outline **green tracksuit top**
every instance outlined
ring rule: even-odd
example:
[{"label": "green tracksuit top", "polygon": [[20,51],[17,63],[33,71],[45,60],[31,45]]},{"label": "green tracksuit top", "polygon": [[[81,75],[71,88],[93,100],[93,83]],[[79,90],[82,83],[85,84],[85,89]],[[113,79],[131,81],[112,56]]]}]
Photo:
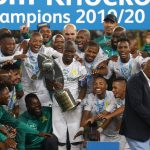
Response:
[{"label": "green tracksuit top", "polygon": [[119,55],[118,54],[117,50],[112,49],[111,45],[108,45],[107,42],[109,42],[111,40],[111,36],[103,36],[105,35],[102,36],[98,38],[94,39],[94,41],[98,43],[104,52],[104,53],[108,55],[109,58],[113,56]]},{"label": "green tracksuit top", "polygon": [[[52,109],[49,107],[42,107],[42,116],[39,118],[35,118],[37,117],[33,116],[26,111],[27,112],[24,112],[21,116],[20,114],[19,120],[23,122],[32,128],[39,131],[39,132],[52,133]],[[28,134],[27,132],[26,136],[22,136],[21,142],[19,146],[21,150],[24,150],[26,148],[32,149],[36,148],[40,148],[42,143],[44,139],[43,137],[36,136],[32,134]],[[23,138],[24,137],[26,138]]]},{"label": "green tracksuit top", "polygon": [[[4,106],[0,106],[0,123],[2,124],[11,126],[17,130],[17,133],[18,137],[21,135],[19,134],[26,133],[30,133],[36,135],[40,134],[39,133],[39,131],[35,130],[34,130],[24,123],[12,117],[3,107]],[[4,134],[0,133],[0,141],[4,142],[7,138]],[[18,138],[18,143],[19,141],[19,140]]]}]

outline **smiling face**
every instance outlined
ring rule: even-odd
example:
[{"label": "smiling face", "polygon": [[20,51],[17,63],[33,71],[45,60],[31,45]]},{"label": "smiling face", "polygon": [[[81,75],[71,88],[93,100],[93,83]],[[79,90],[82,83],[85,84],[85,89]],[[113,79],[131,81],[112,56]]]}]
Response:
[{"label": "smiling face", "polygon": [[66,26],[66,27],[63,32],[64,37],[66,41],[71,40],[71,41],[75,41],[76,37],[77,32],[76,34],[76,28],[74,27],[75,26],[70,25]]},{"label": "smiling face", "polygon": [[63,53],[65,41],[63,37],[61,35],[57,35],[57,36],[53,42],[53,48],[58,51],[58,52]]},{"label": "smiling face", "polygon": [[109,36],[112,35],[113,29],[117,26],[117,22],[115,22],[111,20],[105,20],[103,24],[104,28],[104,30],[105,34]]},{"label": "smiling face", "polygon": [[99,95],[101,95],[105,93],[107,88],[107,84],[104,78],[99,78],[101,77],[97,78],[94,80],[93,87],[94,94]]},{"label": "smiling face", "polygon": [[118,41],[117,48],[118,52],[121,60],[127,61],[129,57],[130,51],[129,43],[126,41],[120,41],[119,43]]},{"label": "smiling face", "polygon": [[97,47],[93,46],[88,46],[85,51],[85,60],[89,63],[93,62],[97,55],[99,51],[99,49]]},{"label": "smiling face", "polygon": [[64,64],[68,65],[72,62],[76,51],[74,50],[76,49],[72,49],[68,50],[64,50],[63,55],[63,60]]},{"label": "smiling face", "polygon": [[13,37],[11,38],[6,38],[2,40],[1,41],[1,49],[2,53],[6,56],[10,56],[14,54],[14,51],[16,43],[14,38]]},{"label": "smiling face", "polygon": [[75,43],[72,41],[66,41],[65,44],[65,48],[63,52],[63,55],[62,60],[65,65],[70,65],[72,62],[76,51],[75,47]]},{"label": "smiling face", "polygon": [[124,99],[126,87],[126,82],[124,81],[114,81],[112,85],[112,90],[114,94],[115,98],[119,98]]},{"label": "smiling face", "polygon": [[26,104],[28,112],[34,116],[39,117],[42,115],[41,103],[40,102],[38,98],[34,97],[31,98],[33,99],[29,100],[31,101]]},{"label": "smiling face", "polygon": [[117,30],[113,31],[111,40],[111,44],[112,48],[116,50],[117,48],[117,43],[120,38],[126,37],[126,33],[125,30],[121,29],[119,31],[116,29]]},{"label": "smiling face", "polygon": [[5,87],[2,91],[1,89],[0,96],[0,104],[3,105],[8,105],[10,94],[9,96],[9,91],[7,87]]},{"label": "smiling face", "polygon": [[36,33],[38,34],[33,34],[29,42],[30,48],[32,52],[37,53],[38,53],[41,47],[43,42],[43,38],[42,38],[41,34]]},{"label": "smiling face", "polygon": [[[78,31],[77,36],[76,36],[76,43],[79,50],[84,51],[86,46],[87,46],[88,41],[90,40],[89,36],[88,36],[88,33],[86,33],[86,31],[83,30]],[[87,32],[88,32],[88,31]]]},{"label": "smiling face", "polygon": [[43,38],[43,42],[45,45],[48,41],[49,43],[49,41],[51,38],[52,34],[50,29],[46,26],[42,27],[41,27],[39,31],[40,35],[41,34]]},{"label": "smiling face", "polygon": [[10,80],[12,85],[17,85],[21,80],[20,70],[19,69],[15,69],[11,71],[11,76]]}]

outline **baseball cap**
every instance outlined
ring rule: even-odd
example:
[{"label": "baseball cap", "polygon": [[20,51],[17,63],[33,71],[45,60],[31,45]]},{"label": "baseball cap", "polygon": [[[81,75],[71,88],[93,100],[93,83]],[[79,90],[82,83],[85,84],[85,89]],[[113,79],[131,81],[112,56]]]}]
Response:
[{"label": "baseball cap", "polygon": [[117,17],[113,14],[109,14],[105,16],[104,21],[109,20],[113,21],[114,22],[118,22]]},{"label": "baseball cap", "polygon": [[46,27],[50,28],[50,24],[46,22],[40,22],[42,23],[38,23],[37,28],[38,32],[42,27]]}]

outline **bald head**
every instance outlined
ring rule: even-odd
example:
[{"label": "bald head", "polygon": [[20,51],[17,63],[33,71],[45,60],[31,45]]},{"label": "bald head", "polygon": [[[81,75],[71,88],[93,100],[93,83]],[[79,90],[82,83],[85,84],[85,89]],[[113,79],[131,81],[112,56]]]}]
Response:
[{"label": "bald head", "polygon": [[77,30],[75,25],[73,24],[66,24],[64,27],[63,34],[65,38],[66,41],[71,40],[71,41],[75,41],[76,38],[76,34]]},{"label": "bald head", "polygon": [[90,31],[86,29],[81,29],[83,30],[79,30],[77,33],[78,36],[78,34],[82,34],[88,39],[86,40],[90,40],[91,39],[90,35]]}]

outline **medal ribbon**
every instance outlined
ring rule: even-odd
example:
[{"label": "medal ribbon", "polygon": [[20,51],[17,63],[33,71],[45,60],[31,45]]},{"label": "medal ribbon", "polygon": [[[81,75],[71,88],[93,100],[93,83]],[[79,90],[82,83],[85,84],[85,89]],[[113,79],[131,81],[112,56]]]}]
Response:
[{"label": "medal ribbon", "polygon": [[100,105],[99,100],[100,99],[96,99],[96,106],[98,113],[98,114],[104,111],[105,109],[108,105],[107,101],[106,100],[106,96],[107,98],[106,93],[103,101]]},{"label": "medal ribbon", "polygon": [[120,70],[125,79],[127,80],[131,77],[132,65],[131,60],[129,60],[129,64],[128,67],[125,67],[123,63],[120,61],[119,60]]}]

